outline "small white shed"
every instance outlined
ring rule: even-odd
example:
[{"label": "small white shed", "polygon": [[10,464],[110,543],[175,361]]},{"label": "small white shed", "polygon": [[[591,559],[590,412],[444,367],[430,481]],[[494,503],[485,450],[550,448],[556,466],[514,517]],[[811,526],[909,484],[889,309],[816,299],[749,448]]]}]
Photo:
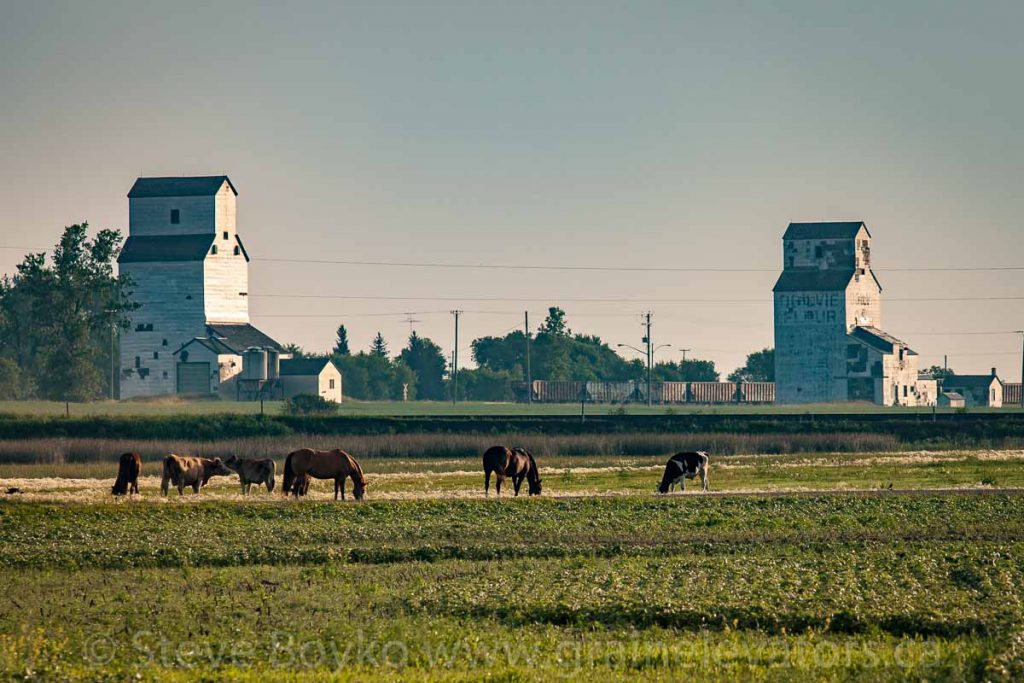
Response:
[{"label": "small white shed", "polygon": [[292,359],[282,359],[280,363],[280,375],[283,395],[286,399],[301,394],[307,394],[318,395],[329,401],[341,403],[343,399],[341,373],[333,363],[327,358],[294,358]]}]

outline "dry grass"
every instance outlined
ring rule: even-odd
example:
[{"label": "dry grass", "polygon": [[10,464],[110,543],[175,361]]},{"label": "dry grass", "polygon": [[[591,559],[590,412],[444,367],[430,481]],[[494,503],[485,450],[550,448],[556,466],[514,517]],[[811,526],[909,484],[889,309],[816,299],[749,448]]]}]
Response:
[{"label": "dry grass", "polygon": [[54,438],[0,441],[0,463],[45,463],[50,464],[115,461],[122,452],[136,451],[149,461],[157,461],[169,453],[221,457],[282,457],[290,451],[303,447],[325,449],[342,448],[359,457],[390,458],[458,458],[478,455],[491,445],[503,443],[524,446],[538,456],[579,456],[583,455],[626,456],[664,455],[683,450],[702,450],[721,455],[761,453],[768,454],[822,452],[875,452],[898,450],[898,439],[889,435],[865,433],[839,434],[759,434],[703,433],[682,434],[635,433],[629,434],[544,435],[540,434],[410,434],[362,436],[327,436],[305,435],[282,437],[254,437],[213,441]]}]

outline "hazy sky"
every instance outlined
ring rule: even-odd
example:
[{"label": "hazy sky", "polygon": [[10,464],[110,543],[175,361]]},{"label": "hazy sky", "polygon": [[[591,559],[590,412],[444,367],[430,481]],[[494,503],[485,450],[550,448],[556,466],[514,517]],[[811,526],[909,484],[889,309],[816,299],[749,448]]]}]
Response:
[{"label": "hazy sky", "polygon": [[[459,344],[520,325],[524,308],[538,324],[548,303],[564,305],[572,328],[640,346],[639,311],[654,310],[655,340],[715,361],[724,374],[740,364],[747,352],[772,343],[771,287],[781,266],[781,234],[790,220],[865,220],[874,237],[874,260],[883,288],[883,326],[922,354],[923,367],[943,360],[962,373],[998,366],[1004,379],[1020,381],[1019,336],[947,334],[1024,328],[1024,300],[940,302],[894,300],[925,297],[1024,296],[1024,272],[885,272],[900,267],[1024,266],[1020,223],[1024,154],[1023,3],[859,2],[558,3],[50,2],[0,0],[0,247],[49,247],[65,225],[86,220],[93,226],[127,229],[127,192],[137,175],[229,174],[239,191],[239,230],[252,257],[250,290],[253,322],[280,341],[326,351],[341,320],[355,348],[365,348],[379,329],[397,352],[409,331],[404,312],[415,312],[417,331],[452,349],[451,307],[465,309]],[[334,260],[748,268],[771,272],[720,273],[446,270],[259,261],[261,257]],[[543,301],[457,301],[285,298],[298,295],[524,298]],[[664,303],[670,299],[759,299],[758,303]],[[3,271],[11,271],[23,252],[0,248]],[[629,299],[618,303],[565,302],[573,298]],[[676,349],[662,349],[659,359],[680,358]]]}]

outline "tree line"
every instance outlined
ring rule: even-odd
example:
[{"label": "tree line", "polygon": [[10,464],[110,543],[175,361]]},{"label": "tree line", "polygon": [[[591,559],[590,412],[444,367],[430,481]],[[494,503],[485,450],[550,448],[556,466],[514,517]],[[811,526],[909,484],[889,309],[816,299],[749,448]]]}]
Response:
[{"label": "tree line", "polygon": [[[126,329],[137,304],[133,303],[130,278],[113,272],[123,238],[118,230],[101,230],[90,240],[86,223],[66,227],[50,258],[44,253],[29,253],[11,274],[0,279],[0,399],[92,400],[116,394],[118,356],[117,331]],[[402,348],[393,354],[379,331],[368,350],[351,351],[346,327],[340,324],[333,348],[326,354],[309,354],[293,344],[285,348],[297,356],[329,357],[342,372],[345,395],[366,400],[445,400],[451,398],[451,365],[439,345],[413,331]],[[570,330],[564,309],[551,307],[542,323],[530,335],[531,377],[550,380],[645,381],[647,368],[641,359],[626,360],[598,336]],[[525,379],[527,338],[522,329],[499,336],[484,336],[471,342],[472,357],[477,367],[460,369],[458,379],[460,399],[489,401],[514,401],[514,386]],[[659,361],[652,368],[653,381],[719,381],[720,375],[712,360]],[[774,381],[774,354],[769,348],[748,355],[746,364],[727,376],[730,381]]]},{"label": "tree line", "polygon": [[[329,357],[342,373],[345,396],[364,400],[446,400],[452,398],[451,365],[435,342],[412,331],[405,346],[396,354],[389,354],[387,343],[379,331],[368,350],[353,353],[349,347],[347,327],[340,325],[332,352],[318,357]],[[641,359],[626,360],[596,335],[574,332],[569,328],[565,311],[551,306],[546,317],[530,338],[531,375],[536,379],[599,381],[646,381],[646,365]],[[526,379],[527,332],[518,330],[499,336],[486,336],[471,341],[472,357],[477,367],[460,369],[458,375],[459,394],[461,399],[485,401],[516,401],[515,387]],[[697,359],[662,361],[652,367],[652,381],[718,381],[720,376],[713,361]],[[771,381],[752,378],[761,376],[763,363],[748,360],[749,368],[739,369],[747,381]],[[316,356],[290,344],[287,350],[297,355]]]}]

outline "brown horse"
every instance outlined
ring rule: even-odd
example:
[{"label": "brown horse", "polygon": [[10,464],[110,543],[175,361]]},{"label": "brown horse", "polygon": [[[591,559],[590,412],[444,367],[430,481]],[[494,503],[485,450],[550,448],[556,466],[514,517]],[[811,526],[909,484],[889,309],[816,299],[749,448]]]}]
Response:
[{"label": "brown horse", "polygon": [[136,453],[125,453],[120,456],[118,474],[111,491],[113,496],[122,496],[130,493],[139,494],[138,482],[138,478],[141,474],[142,464],[141,456]]},{"label": "brown horse", "polygon": [[318,451],[306,448],[295,451],[287,456],[284,467],[283,494],[293,493],[296,498],[308,492],[309,478],[326,479],[333,479],[335,484],[334,497],[337,501],[340,490],[341,500],[345,500],[345,478],[350,477],[353,482],[353,495],[358,501],[363,498],[368,483],[358,462],[349,454],[339,449],[328,451]]},{"label": "brown horse", "polygon": [[488,449],[483,456],[483,466],[485,474],[485,495],[489,495],[490,479],[492,472],[495,476],[496,493],[500,496],[501,486],[506,477],[512,478],[515,496],[518,496],[523,480],[527,480],[529,495],[540,495],[542,487],[538,468],[534,459],[530,453],[524,449],[517,447],[510,449],[503,446],[495,446]]}]

